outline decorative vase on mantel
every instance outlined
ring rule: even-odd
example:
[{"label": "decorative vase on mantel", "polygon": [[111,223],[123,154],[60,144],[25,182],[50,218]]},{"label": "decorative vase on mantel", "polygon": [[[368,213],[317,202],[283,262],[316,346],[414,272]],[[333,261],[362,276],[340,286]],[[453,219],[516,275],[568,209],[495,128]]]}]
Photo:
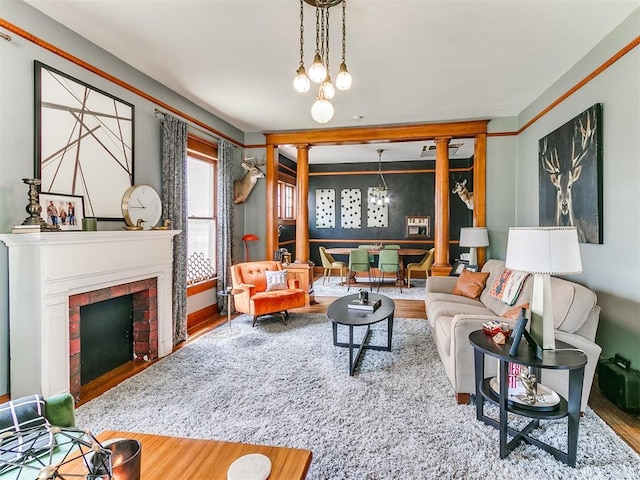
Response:
[{"label": "decorative vase on mantel", "polygon": [[28,195],[29,199],[29,203],[26,207],[26,210],[29,215],[21,224],[23,226],[39,227],[41,232],[56,231],[60,231],[60,225],[48,225],[41,215],[42,207],[39,202],[39,193],[37,188],[41,183],[41,179],[33,178],[23,178],[22,181],[29,186],[29,190]]}]

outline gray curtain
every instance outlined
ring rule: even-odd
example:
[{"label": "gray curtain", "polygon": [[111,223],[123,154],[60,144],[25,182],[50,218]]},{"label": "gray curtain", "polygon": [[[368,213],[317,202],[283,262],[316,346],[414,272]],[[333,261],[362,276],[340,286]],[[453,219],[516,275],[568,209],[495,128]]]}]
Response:
[{"label": "gray curtain", "polygon": [[[218,147],[217,204],[217,216],[216,269],[218,281],[217,286],[218,292],[231,285],[231,276],[230,269],[232,262],[234,222],[233,197],[233,147],[231,143],[221,138]],[[219,297],[219,307],[222,312],[227,306],[221,303],[223,297]]]},{"label": "gray curtain", "polygon": [[171,220],[173,229],[182,231],[173,238],[173,339],[174,345],[187,339],[187,316],[186,299],[187,263],[187,189],[186,172],[187,150],[187,123],[165,113],[162,125],[162,183],[163,217]]}]

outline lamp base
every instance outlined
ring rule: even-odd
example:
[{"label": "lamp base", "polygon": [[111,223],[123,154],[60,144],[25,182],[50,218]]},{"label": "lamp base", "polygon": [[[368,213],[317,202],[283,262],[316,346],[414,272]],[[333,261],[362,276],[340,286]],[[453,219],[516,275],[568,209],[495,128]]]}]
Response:
[{"label": "lamp base", "polygon": [[532,337],[542,349],[555,349],[555,339],[553,313],[552,306],[551,279],[550,275],[542,274],[534,274],[532,297],[531,298],[531,309],[530,332]]}]

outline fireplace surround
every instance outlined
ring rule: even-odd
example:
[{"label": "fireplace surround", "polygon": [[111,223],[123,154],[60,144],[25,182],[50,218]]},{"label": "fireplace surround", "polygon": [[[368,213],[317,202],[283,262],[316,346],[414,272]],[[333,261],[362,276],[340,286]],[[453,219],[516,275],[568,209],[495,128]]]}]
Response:
[{"label": "fireplace surround", "polygon": [[180,231],[174,230],[83,232],[78,231],[0,235],[0,239],[9,247],[9,280],[10,374],[12,397],[18,397],[40,392],[46,397],[72,390],[72,353],[76,345],[73,332],[75,308],[90,302],[88,298],[96,298],[134,286],[134,290],[151,292],[147,313],[141,313],[147,324],[141,335],[148,335],[147,352],[140,356],[146,360],[166,356],[173,349],[172,306],[172,238]]}]

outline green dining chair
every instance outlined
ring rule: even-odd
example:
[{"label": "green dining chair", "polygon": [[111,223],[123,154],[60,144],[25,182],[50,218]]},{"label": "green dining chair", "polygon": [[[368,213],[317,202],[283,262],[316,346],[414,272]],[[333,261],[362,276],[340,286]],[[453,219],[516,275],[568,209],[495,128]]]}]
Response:
[{"label": "green dining chair", "polygon": [[[369,259],[369,255],[367,251],[363,249],[355,249],[351,251],[349,257],[349,271],[355,273],[360,273],[367,272],[369,279],[370,287],[370,291],[372,291],[372,283],[370,266]],[[349,292],[350,287],[349,278],[347,281]],[[355,282],[355,275],[354,280]]]},{"label": "green dining chair", "polygon": [[388,245],[384,245],[384,249],[391,249],[400,250],[400,245],[394,244],[386,244]]},{"label": "green dining chair", "polygon": [[[371,250],[375,248],[375,246],[371,244],[361,244],[363,245],[358,245],[358,249]],[[375,255],[370,253],[369,255],[368,253],[369,263],[371,265],[373,265],[375,261]]]},{"label": "green dining chair", "polygon": [[[381,282],[385,275],[385,274],[390,273],[395,274],[394,284],[400,271],[400,259],[398,250],[394,249],[384,249],[379,252],[378,267],[378,273],[379,271],[377,291],[379,292]],[[400,291],[402,294],[402,282],[400,282]]]}]

